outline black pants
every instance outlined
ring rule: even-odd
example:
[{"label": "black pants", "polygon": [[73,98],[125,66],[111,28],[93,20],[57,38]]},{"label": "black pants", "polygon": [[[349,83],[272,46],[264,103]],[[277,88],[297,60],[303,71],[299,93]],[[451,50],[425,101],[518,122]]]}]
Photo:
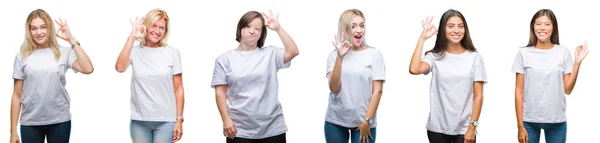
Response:
[{"label": "black pants", "polygon": [[24,143],[44,143],[45,139],[47,139],[48,143],[68,143],[69,141],[70,134],[71,128],[71,121],[66,121],[68,122],[64,122],[55,124],[48,125],[32,126],[27,126],[21,125],[21,142]]},{"label": "black pants", "polygon": [[271,137],[260,139],[248,139],[235,137],[234,139],[227,138],[226,141],[228,143],[286,143],[286,139],[285,134],[284,132],[283,134]]},{"label": "black pants", "polygon": [[[445,134],[428,131],[427,132],[428,138],[430,143],[464,143],[464,135],[447,135]],[[475,143],[476,141],[476,136],[474,142]]]}]

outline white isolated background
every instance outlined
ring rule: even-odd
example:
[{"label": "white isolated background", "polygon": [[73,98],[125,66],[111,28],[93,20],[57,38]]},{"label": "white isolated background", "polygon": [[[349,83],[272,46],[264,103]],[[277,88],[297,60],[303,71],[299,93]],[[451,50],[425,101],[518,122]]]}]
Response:
[{"label": "white isolated background", "polygon": [[[114,69],[115,61],[131,29],[128,19],[144,15],[153,8],[161,8],[167,11],[171,19],[169,44],[181,50],[185,91],[185,119],[182,143],[212,142],[225,142],[222,132],[222,122],[215,103],[214,89],[210,88],[214,60],[224,52],[236,48],[235,31],[239,18],[248,10],[267,11],[271,9],[280,13],[280,23],[294,39],[298,46],[301,54],[294,59],[291,68],[279,71],[280,90],[279,95],[288,128],[287,139],[290,143],[313,142],[318,143],[325,142],[323,128],[329,92],[325,76],[327,54],[335,48],[331,44],[340,14],[346,9],[355,8],[362,10],[366,18],[368,44],[375,47],[383,53],[386,62],[387,80],[384,85],[384,92],[378,111],[377,143],[428,142],[425,128],[429,111],[429,88],[430,76],[413,76],[408,73],[409,62],[422,28],[421,19],[427,16],[435,16],[434,24],[438,25],[441,14],[450,8],[460,10],[466,17],[474,44],[484,58],[489,82],[484,89],[484,100],[477,140],[484,143],[517,142],[517,130],[514,106],[514,74],[511,69],[518,47],[526,45],[528,40],[529,23],[534,13],[542,8],[551,8],[558,18],[561,44],[572,50],[587,39],[591,52],[583,63],[575,90],[567,99],[568,133],[567,142],[588,142],[595,139],[600,124],[593,124],[599,121],[600,98],[593,89],[598,78],[598,51],[600,44],[596,6],[592,1],[562,0],[543,0],[521,1],[431,0],[404,2],[371,0],[301,0],[228,0],[216,1],[117,0],[97,1],[52,0],[1,1],[0,10],[2,14],[0,41],[4,45],[0,57],[1,76],[0,87],[0,130],[0,141],[9,141],[9,111],[13,87],[12,72],[14,57],[23,41],[26,17],[33,9],[43,8],[54,18],[66,18],[73,35],[79,40],[95,66],[95,72],[90,75],[67,73],[67,88],[71,99],[72,125],[71,142],[82,143],[131,142],[129,134],[130,110],[130,71],[118,74]],[[269,30],[266,45],[283,46],[276,33]],[[425,50],[432,49],[435,38],[431,38],[425,44]],[[69,46],[65,41],[59,40],[63,46]]]}]

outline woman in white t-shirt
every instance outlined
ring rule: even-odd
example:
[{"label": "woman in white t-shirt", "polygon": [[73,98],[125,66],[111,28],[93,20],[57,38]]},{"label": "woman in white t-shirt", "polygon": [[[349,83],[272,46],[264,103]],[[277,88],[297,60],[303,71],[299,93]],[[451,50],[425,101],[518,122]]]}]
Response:
[{"label": "woman in white t-shirt", "polygon": [[530,38],[527,46],[519,49],[511,71],[516,72],[515,102],[518,130],[518,140],[522,143],[538,143],[540,136],[540,129],[544,130],[546,142],[559,143],[565,143],[567,134],[566,111],[566,99],[565,94],[569,95],[572,91],[576,82],[581,62],[588,54],[587,44],[579,45],[575,50],[575,60],[573,65],[573,60],[568,48],[559,45],[559,35],[557,19],[552,11],[548,9],[540,9],[533,17],[530,24]]},{"label": "woman in white t-shirt", "polygon": [[[47,12],[41,9],[38,9],[31,12],[27,18],[25,25],[25,39],[22,45],[19,53],[15,57],[13,74],[14,84],[14,91],[12,96],[11,109],[10,143],[42,143],[46,140],[49,143],[68,143],[70,135],[71,127],[70,99],[65,87],[66,83],[65,72],[69,69],[86,74],[91,74],[94,69],[90,60],[76,39],[71,35],[69,27],[64,19],[55,20],[58,25],[56,34],[53,21]],[[58,44],[56,37],[64,40],[70,43],[71,47],[63,47]],[[20,118],[21,130],[21,141],[17,132],[17,126]]]},{"label": "woman in white t-shirt", "polygon": [[[483,86],[487,81],[486,73],[484,63],[482,57],[476,50],[471,40],[467,23],[464,16],[458,11],[451,9],[443,13],[438,30],[432,24],[433,17],[429,17],[422,21],[423,30],[419,39],[411,60],[409,72],[414,75],[432,73],[432,77],[430,87],[430,110],[428,122],[426,127],[429,141],[433,143],[452,143],[475,142],[475,135],[483,100]],[[440,29],[433,49],[425,53],[425,57],[421,58],[424,41],[435,34]]]},{"label": "woman in white t-shirt", "polygon": [[[299,54],[298,48],[292,38],[279,24],[278,17],[271,12],[267,15],[254,11],[249,11],[242,16],[237,25],[236,39],[239,43],[238,47],[223,54],[215,60],[214,71],[211,84],[215,91],[217,105],[223,122],[223,133],[228,143],[244,143],[248,142],[259,143],[286,143],[285,134],[287,130],[282,111],[282,108],[277,98],[278,94],[278,82],[277,73],[279,69],[287,68],[291,65],[291,60]],[[285,48],[280,48],[272,46],[264,46],[265,41],[267,34],[267,28],[277,32],[283,43]],[[262,17],[265,16],[266,20]]]},{"label": "woman in white t-shirt", "polygon": [[[130,134],[131,138],[134,143],[160,143],[175,142],[180,140],[183,132],[182,129],[184,101],[184,90],[182,80],[182,65],[179,50],[167,45],[167,37],[169,33],[169,17],[165,11],[160,9],[153,9],[144,17],[130,21],[132,25],[132,30],[117,60],[115,67],[118,72],[123,73],[131,64],[132,68],[131,89],[131,111]],[[135,40],[140,40],[140,44],[134,46]]]},{"label": "woman in white t-shirt", "polygon": [[384,59],[381,53],[376,49],[367,45],[365,39],[366,34],[365,19],[364,15],[360,10],[354,9],[350,9],[343,12],[340,17],[337,36],[333,43],[336,49],[329,54],[327,65],[327,75],[330,91],[328,108],[326,114],[324,129],[326,142],[331,143],[347,143],[351,137],[352,143],[365,142],[375,143],[377,121],[376,123],[376,114],[382,93],[382,89],[385,78],[385,68]]}]

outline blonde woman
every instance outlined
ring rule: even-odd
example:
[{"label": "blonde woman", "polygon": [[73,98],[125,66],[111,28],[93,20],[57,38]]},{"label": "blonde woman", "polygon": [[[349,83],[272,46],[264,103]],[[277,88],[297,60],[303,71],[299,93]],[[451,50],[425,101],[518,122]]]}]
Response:
[{"label": "blonde woman", "polygon": [[385,78],[385,68],[384,59],[380,51],[367,45],[365,41],[366,35],[365,17],[362,12],[356,9],[350,9],[341,14],[339,21],[338,34],[338,38],[333,42],[336,49],[329,54],[327,65],[327,77],[329,80],[329,103],[326,115],[324,128],[326,141],[329,143],[347,143],[350,137],[353,143],[364,142],[375,143],[376,128],[377,124],[376,119],[376,114],[382,93],[382,89]]},{"label": "blonde woman", "polygon": [[[13,80],[14,78],[14,89],[11,106],[11,132],[10,143],[16,143],[20,142],[27,143],[44,143],[45,139],[50,143],[68,143],[70,135],[71,125],[70,101],[69,96],[65,88],[66,82],[65,73],[68,69],[85,74],[91,74],[94,69],[90,60],[76,39],[72,36],[69,27],[64,19],[55,20],[59,26],[56,33],[53,21],[47,12],[41,9],[38,9],[31,12],[27,18],[25,26],[25,39],[21,47],[21,51],[16,56],[14,63]],[[71,47],[63,47],[58,44],[56,37],[64,40],[70,43]],[[17,126],[19,118],[21,126],[21,141],[17,133]]]},{"label": "blonde woman", "polygon": [[[288,68],[291,64],[291,60],[298,55],[299,51],[293,39],[283,28],[279,23],[278,18],[272,12],[268,15],[253,11],[249,11],[242,16],[237,25],[236,40],[240,43],[235,50],[228,51],[217,58],[215,62],[213,77],[211,85],[215,90],[217,104],[223,123],[223,133],[226,137],[226,143],[285,143],[286,139],[285,135],[287,128],[284,119],[282,108],[277,98],[278,94],[278,83],[277,72],[281,69]],[[267,34],[267,28],[277,32],[285,48],[280,48],[272,46],[264,46],[265,41]],[[262,17],[265,16],[266,20]]]},{"label": "blonde woman", "polygon": [[[169,18],[166,12],[160,9],[152,9],[145,17],[131,21],[132,26],[132,30],[117,60],[115,67],[118,72],[125,72],[129,65],[132,64],[131,97],[131,112],[130,135],[134,143],[168,143],[175,142],[180,140],[183,132],[182,127],[183,119],[184,97],[184,92],[182,80],[182,66],[180,56],[180,52],[176,49],[168,45],[166,41],[169,31]],[[134,45],[136,40],[140,40],[140,45]]]}]

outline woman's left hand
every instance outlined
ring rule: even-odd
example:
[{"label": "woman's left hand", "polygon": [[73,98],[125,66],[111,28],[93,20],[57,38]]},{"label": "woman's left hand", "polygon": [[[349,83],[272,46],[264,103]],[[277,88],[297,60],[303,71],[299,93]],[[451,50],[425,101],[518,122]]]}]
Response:
[{"label": "woman's left hand", "polygon": [[74,39],[70,32],[68,25],[66,21],[66,19],[63,19],[59,18],[59,20],[55,20],[55,21],[58,25],[59,26],[57,31],[56,34],[57,37],[62,39],[72,44],[73,43],[76,41]]},{"label": "woman's left hand", "polygon": [[265,23],[266,27],[272,30],[276,31],[280,29],[280,25],[278,19],[279,15],[278,12],[275,16],[272,11],[273,10],[269,10],[269,15],[268,15],[264,12],[262,12],[262,15],[265,16]]},{"label": "woman's left hand", "polygon": [[174,126],[173,138],[173,142],[175,142],[179,141],[182,137],[183,131],[182,126],[182,122],[178,121],[177,120],[175,127]]},{"label": "woman's left hand", "polygon": [[475,139],[475,127],[472,127],[472,125],[470,125],[467,131],[464,135],[464,143],[473,143]]},{"label": "woman's left hand", "polygon": [[373,140],[373,138],[370,132],[370,124],[365,120],[363,120],[362,124],[354,131],[360,131],[360,135],[359,140],[360,143],[368,143],[369,140]]}]

